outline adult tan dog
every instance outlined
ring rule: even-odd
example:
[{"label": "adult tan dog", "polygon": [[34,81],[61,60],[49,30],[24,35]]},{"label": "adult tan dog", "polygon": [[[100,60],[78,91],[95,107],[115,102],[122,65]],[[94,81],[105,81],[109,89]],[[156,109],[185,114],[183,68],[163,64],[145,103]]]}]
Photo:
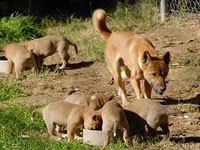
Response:
[{"label": "adult tan dog", "polygon": [[[147,98],[151,98],[152,87],[157,94],[162,95],[166,88],[165,79],[168,73],[169,69],[170,56],[169,52],[165,53],[163,56],[159,56],[154,49],[154,47],[150,40],[140,35],[135,34],[125,31],[120,31],[112,32],[107,28],[106,23],[106,19],[107,15],[105,11],[101,9],[96,9],[93,14],[93,23],[96,30],[102,37],[106,41],[106,45],[104,53],[105,53],[105,59],[107,66],[113,77],[118,86],[118,94],[121,95],[123,104],[124,105],[128,104],[126,93],[125,86],[122,80],[121,71],[122,67],[125,67],[125,73],[131,80],[132,85],[136,93],[136,98],[139,99],[143,97]],[[140,80],[144,80],[144,84],[145,90],[144,97],[141,91],[140,84]]]},{"label": "adult tan dog", "polygon": [[13,71],[14,68],[16,79],[19,79],[23,71],[24,70],[28,68],[35,68],[36,70],[36,62],[33,54],[32,51],[28,51],[25,46],[17,43],[11,43],[13,44],[8,44],[6,45],[1,49],[0,50],[1,51],[5,52],[5,55],[8,60],[9,67],[9,71],[10,75]]},{"label": "adult tan dog", "polygon": [[38,67],[41,67],[45,58],[49,56],[55,54],[53,53],[58,52],[62,61],[62,66],[59,67],[59,69],[64,69],[66,66],[70,57],[68,53],[69,45],[75,46],[74,47],[76,52],[78,55],[78,52],[76,44],[73,43],[64,37],[62,36],[53,35],[49,35],[47,36],[29,41],[23,43],[27,48],[29,50],[33,52],[37,57],[36,62],[37,60]]},{"label": "adult tan dog", "polygon": [[101,93],[95,93],[95,94],[91,96],[87,96],[78,92],[77,91],[76,93],[77,89],[71,88],[67,91],[64,101],[79,105],[84,106],[90,106],[88,107],[92,110],[97,110],[103,107],[103,105],[109,101],[110,99],[105,95],[107,94]]},{"label": "adult tan dog", "polygon": [[174,115],[178,114],[183,116],[184,118],[188,118],[185,114],[177,110],[172,110],[167,106],[161,105],[161,104],[156,102],[153,100],[145,99],[141,99],[143,100],[137,100],[133,102],[132,102],[124,108],[129,124],[130,130],[130,132],[135,132],[136,130],[144,136],[146,135],[145,125],[146,126],[147,124],[148,134],[151,136],[155,136],[157,131],[156,131],[159,126],[160,126],[163,131],[164,134],[168,135],[169,133],[169,118],[168,120],[169,115]]},{"label": "adult tan dog", "polygon": [[39,112],[43,114],[43,118],[47,127],[48,131],[48,132],[53,139],[57,139],[61,137],[60,136],[56,131],[56,126],[58,126],[63,129],[67,129],[68,140],[74,139],[75,134],[80,136],[80,131],[83,125],[86,129],[100,129],[102,125],[102,123],[101,114],[98,112],[90,110],[88,107],[76,105],[63,101],[58,101],[48,104],[46,107],[40,108],[33,110],[32,115],[32,121],[34,116],[35,112]]},{"label": "adult tan dog", "polygon": [[117,129],[119,129],[123,130],[123,138],[125,142],[128,146],[129,142],[128,143],[129,134],[129,125],[124,111],[121,105],[117,102],[113,100],[112,100],[108,102],[103,106],[103,107],[101,111],[102,118],[103,122],[102,126],[103,144],[103,148],[105,148],[110,142],[111,134],[112,130],[114,134],[114,137],[116,137],[117,131]]}]

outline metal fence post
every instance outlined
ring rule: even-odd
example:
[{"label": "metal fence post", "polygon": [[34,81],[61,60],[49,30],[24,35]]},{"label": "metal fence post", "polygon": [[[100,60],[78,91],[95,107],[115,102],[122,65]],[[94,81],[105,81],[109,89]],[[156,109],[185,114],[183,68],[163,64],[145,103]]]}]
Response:
[{"label": "metal fence post", "polygon": [[169,0],[161,0],[160,5],[160,12],[161,18],[161,22],[165,21],[167,10],[168,12],[167,7],[167,1]]}]

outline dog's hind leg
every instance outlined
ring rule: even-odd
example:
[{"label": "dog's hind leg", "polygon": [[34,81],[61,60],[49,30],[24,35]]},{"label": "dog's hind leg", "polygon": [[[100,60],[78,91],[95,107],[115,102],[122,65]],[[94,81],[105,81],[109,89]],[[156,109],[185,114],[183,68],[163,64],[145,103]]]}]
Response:
[{"label": "dog's hind leg", "polygon": [[75,135],[75,130],[74,132],[75,127],[76,126],[70,123],[68,123],[67,127],[68,141],[73,140]]},{"label": "dog's hind leg", "polygon": [[151,117],[147,119],[147,123],[148,133],[150,137],[155,137],[157,133],[157,129],[159,125],[159,117],[153,117],[155,116]]},{"label": "dog's hind leg", "polygon": [[61,68],[61,70],[65,68],[69,60],[70,56],[68,54],[69,44],[66,44],[66,42],[60,42],[57,48],[58,51],[62,61],[62,66],[59,67],[60,70]]},{"label": "dog's hind leg", "polygon": [[8,60],[8,68],[9,66],[8,70],[9,74],[12,74],[14,66],[14,63],[12,61]]},{"label": "dog's hind leg", "polygon": [[126,145],[126,146],[130,146],[129,135],[130,137],[130,131],[128,122],[126,117],[121,118],[124,120],[122,121],[121,122],[120,126],[122,127],[123,131],[123,139]]},{"label": "dog's hind leg", "polygon": [[[122,97],[122,105],[127,105],[128,103],[128,102],[126,94],[125,85],[122,79],[121,74],[121,62],[122,64],[121,60],[122,62],[121,58],[115,59],[114,58],[106,61],[107,63],[108,68],[113,76],[114,78],[115,83],[118,85],[118,95]],[[113,60],[112,62],[110,61]]]},{"label": "dog's hind leg", "polygon": [[103,148],[105,148],[110,142],[110,132],[108,131],[104,131],[102,132],[103,140]]},{"label": "dog's hind leg", "polygon": [[162,123],[160,125],[161,129],[162,129],[164,134],[167,135],[169,135],[170,131],[169,130],[169,124],[168,117],[165,116],[163,119]]},{"label": "dog's hind leg", "polygon": [[18,62],[20,63],[15,63],[15,67],[14,65],[15,69],[15,73],[16,79],[19,79],[22,73],[23,69],[23,63],[22,63]]},{"label": "dog's hind leg", "polygon": [[55,130],[56,128],[56,124],[52,123],[54,122],[50,122],[46,121],[48,122],[45,121],[47,128],[48,132],[52,139],[57,140],[58,140],[58,137]]}]

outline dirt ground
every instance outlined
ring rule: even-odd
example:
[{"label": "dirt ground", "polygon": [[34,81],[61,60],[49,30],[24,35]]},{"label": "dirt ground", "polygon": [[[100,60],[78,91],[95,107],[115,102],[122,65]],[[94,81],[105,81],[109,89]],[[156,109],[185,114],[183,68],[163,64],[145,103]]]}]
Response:
[{"label": "dirt ground", "polygon": [[[153,91],[152,97],[163,104],[168,105],[173,108],[177,108],[182,111],[185,111],[189,117],[188,119],[184,119],[178,116],[170,116],[170,126],[171,136],[170,140],[174,143],[171,149],[184,149],[184,145],[187,145],[187,148],[192,149],[200,149],[200,117],[199,113],[200,107],[200,20],[191,17],[190,19],[177,22],[170,21],[164,24],[157,25],[152,28],[144,28],[130,29],[137,33],[144,34],[149,37],[155,46],[157,51],[161,54],[169,51],[171,55],[170,71],[167,80],[168,82],[166,91],[163,96],[156,95]],[[120,97],[117,96],[116,85],[111,83],[111,75],[104,62],[77,62],[73,55],[70,60],[70,64],[67,69],[60,73],[56,73],[52,72],[47,75],[41,75],[38,77],[30,76],[18,83],[32,95],[28,97],[15,99],[14,102],[37,103],[44,103],[63,99],[68,88],[73,86],[79,88],[81,92],[87,95],[90,95],[97,91],[106,93],[110,95],[113,94],[115,99],[121,102]],[[135,94],[128,80],[126,82],[126,87],[128,94],[128,99],[132,102],[135,98]],[[46,65],[50,65],[60,63],[58,55],[54,55],[46,60]],[[80,55],[75,57],[84,56],[80,51]],[[97,39],[101,40],[99,37]]]}]

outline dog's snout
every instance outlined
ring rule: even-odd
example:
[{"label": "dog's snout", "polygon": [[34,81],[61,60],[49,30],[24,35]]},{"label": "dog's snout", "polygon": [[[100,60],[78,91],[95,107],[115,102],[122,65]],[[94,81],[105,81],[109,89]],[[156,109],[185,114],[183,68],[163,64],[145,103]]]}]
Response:
[{"label": "dog's snout", "polygon": [[163,84],[160,89],[163,93],[166,89],[166,86],[167,85]]}]

